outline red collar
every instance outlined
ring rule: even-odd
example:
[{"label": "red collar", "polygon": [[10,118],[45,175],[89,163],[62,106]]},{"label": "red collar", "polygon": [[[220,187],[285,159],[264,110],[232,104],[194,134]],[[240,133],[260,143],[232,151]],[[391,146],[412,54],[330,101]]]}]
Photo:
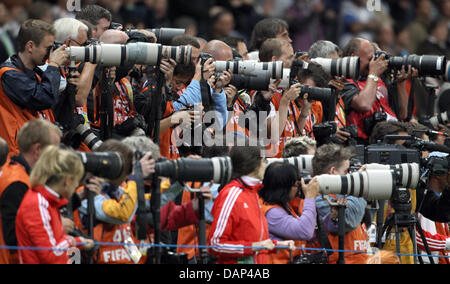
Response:
[{"label": "red collar", "polygon": [[67,204],[68,204],[68,200],[61,196],[56,196],[54,192],[49,191],[45,186],[40,185],[32,187],[32,190],[43,195],[44,197],[50,204],[53,207],[59,208]]}]

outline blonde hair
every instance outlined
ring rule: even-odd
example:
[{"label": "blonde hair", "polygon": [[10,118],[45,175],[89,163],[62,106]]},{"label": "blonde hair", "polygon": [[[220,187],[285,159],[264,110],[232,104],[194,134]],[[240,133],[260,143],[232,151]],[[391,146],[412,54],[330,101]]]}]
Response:
[{"label": "blonde hair", "polygon": [[39,143],[43,149],[44,148],[52,143],[52,139],[51,130],[55,131],[61,138],[63,132],[55,125],[46,120],[42,119],[34,119],[25,123],[20,130],[18,135],[17,142],[21,153],[27,153],[30,149],[33,144]]},{"label": "blonde hair", "polygon": [[74,151],[61,149],[59,147],[51,145],[46,148],[34,166],[31,172],[30,177],[31,186],[42,185],[52,185],[57,184],[62,181],[65,177],[70,176],[80,181],[84,173],[84,167],[80,158]]}]

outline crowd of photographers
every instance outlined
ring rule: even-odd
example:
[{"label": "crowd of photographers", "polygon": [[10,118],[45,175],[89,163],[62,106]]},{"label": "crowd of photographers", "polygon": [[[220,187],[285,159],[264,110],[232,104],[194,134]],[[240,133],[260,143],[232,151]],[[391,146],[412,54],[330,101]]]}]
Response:
[{"label": "crowd of photographers", "polygon": [[[17,52],[0,64],[0,150],[2,166],[0,178],[0,245],[11,249],[0,249],[0,263],[219,263],[223,264],[348,263],[415,263],[415,256],[398,257],[388,252],[411,254],[417,251],[444,257],[450,249],[450,205],[449,112],[447,83],[450,78],[450,65],[445,54],[434,48],[432,53],[399,57],[397,51],[387,48],[380,30],[378,39],[361,36],[366,29],[356,19],[348,33],[352,35],[342,48],[330,41],[310,41],[311,34],[298,31],[303,13],[293,8],[286,21],[280,18],[266,18],[258,20],[249,34],[251,43],[247,49],[246,39],[220,33],[219,26],[208,40],[188,34],[184,29],[147,29],[146,23],[116,23],[117,11],[97,5],[86,5],[71,17],[61,17],[51,23],[35,19],[26,20],[20,26],[16,40]],[[401,232],[383,234],[382,228],[391,216]],[[392,165],[392,170],[370,172],[371,163]],[[419,261],[449,263],[447,258],[429,257]],[[441,36],[438,22],[429,28],[437,38]],[[374,255],[368,254],[382,243],[384,251]],[[216,15],[218,23],[228,14],[223,11]],[[397,216],[408,217],[407,223],[398,223]],[[346,1],[357,5],[350,12],[361,6],[361,1]],[[299,33],[294,43],[289,34]],[[296,49],[309,41],[303,51]]]}]

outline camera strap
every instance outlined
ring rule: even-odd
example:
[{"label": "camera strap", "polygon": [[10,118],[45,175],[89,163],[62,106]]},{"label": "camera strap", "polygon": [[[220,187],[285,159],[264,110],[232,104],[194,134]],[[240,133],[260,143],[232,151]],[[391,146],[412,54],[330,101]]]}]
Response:
[{"label": "camera strap", "polygon": [[136,179],[138,203],[136,223],[137,223],[137,238],[140,240],[146,240],[146,231],[147,225],[145,205],[144,183],[144,179],[141,165],[140,161],[136,161],[134,168],[134,175]]},{"label": "camera strap", "polygon": [[213,109],[213,105],[211,95],[211,91],[210,87],[208,83],[205,79],[202,78],[200,81],[200,86],[202,98],[202,102],[205,112],[211,111]]}]

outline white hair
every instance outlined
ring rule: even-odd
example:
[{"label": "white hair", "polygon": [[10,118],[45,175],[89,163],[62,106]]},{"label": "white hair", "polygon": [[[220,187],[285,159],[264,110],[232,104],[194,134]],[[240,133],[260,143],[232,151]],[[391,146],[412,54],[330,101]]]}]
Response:
[{"label": "white hair", "polygon": [[83,30],[88,31],[88,26],[81,22],[81,21],[71,18],[62,18],[57,20],[56,20],[53,25],[56,31],[55,37],[55,41],[63,43],[68,39],[72,39],[76,40],[78,36],[79,31],[80,27]]}]

